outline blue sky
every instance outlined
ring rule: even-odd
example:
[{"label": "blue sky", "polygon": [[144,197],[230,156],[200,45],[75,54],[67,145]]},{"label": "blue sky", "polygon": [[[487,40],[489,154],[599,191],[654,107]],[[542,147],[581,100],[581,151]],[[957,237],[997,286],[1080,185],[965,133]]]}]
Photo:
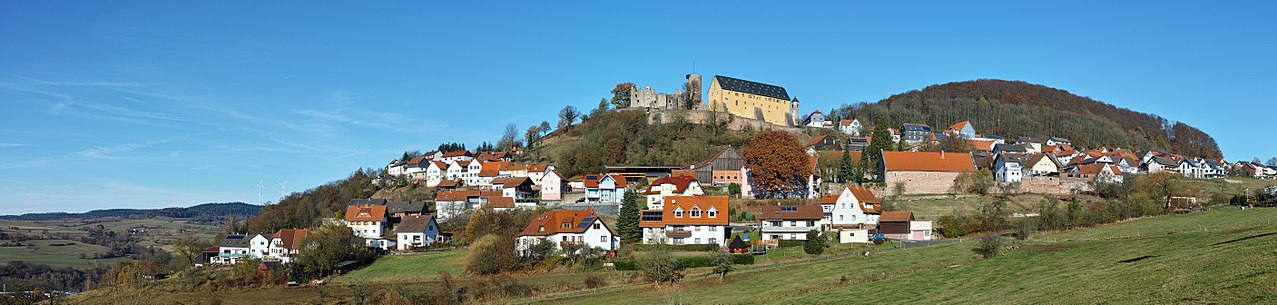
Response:
[{"label": "blue sky", "polygon": [[283,182],[289,193],[341,178],[358,167],[379,167],[405,150],[434,148],[440,142],[478,143],[497,139],[507,122],[522,128],[553,117],[566,103],[589,109],[618,82],[628,81],[671,93],[693,67],[707,77],[718,74],[781,85],[803,102],[803,111],[878,99],[931,84],[985,78],[1013,79],[1046,85],[1197,126],[1215,137],[1229,160],[1277,156],[1269,118],[1277,109],[1267,91],[1277,80],[1277,23],[1272,2],[1157,2],[981,3],[876,1],[872,3],[681,2],[546,1],[499,3],[386,2],[360,3],[209,1],[196,2],[1,1],[0,12],[0,214],[127,207],[149,208],[233,201],[257,202],[262,180],[265,200],[278,200]]}]

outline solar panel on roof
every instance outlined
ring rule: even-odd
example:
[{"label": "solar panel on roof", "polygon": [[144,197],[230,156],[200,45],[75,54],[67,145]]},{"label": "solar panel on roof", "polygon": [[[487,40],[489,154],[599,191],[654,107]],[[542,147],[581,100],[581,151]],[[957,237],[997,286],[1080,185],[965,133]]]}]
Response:
[{"label": "solar panel on roof", "polygon": [[582,220],[578,225],[577,227],[585,227],[587,226],[594,221],[595,218],[591,216],[592,217],[587,217]]}]

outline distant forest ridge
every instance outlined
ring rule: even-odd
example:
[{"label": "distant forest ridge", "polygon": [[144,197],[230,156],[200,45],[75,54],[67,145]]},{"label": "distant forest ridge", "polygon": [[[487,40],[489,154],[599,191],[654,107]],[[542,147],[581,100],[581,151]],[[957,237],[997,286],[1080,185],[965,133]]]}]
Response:
[{"label": "distant forest ridge", "polygon": [[53,212],[47,213],[32,213],[20,215],[0,215],[0,219],[7,220],[27,220],[32,221],[66,219],[73,218],[126,217],[138,216],[147,217],[158,217],[191,218],[203,215],[218,217],[232,215],[238,215],[249,217],[257,215],[261,211],[262,206],[238,202],[230,203],[207,203],[185,208],[177,207],[158,209],[113,209],[97,210],[81,213]]},{"label": "distant forest ridge", "polygon": [[1222,158],[1222,153],[1214,139],[1203,131],[1182,122],[1173,122],[1154,114],[1142,113],[1074,94],[1067,91],[1027,82],[990,79],[975,80],[932,85],[922,89],[893,95],[876,103],[862,103],[855,105],[846,105],[833,111],[834,115],[845,118],[849,116],[872,120],[865,125],[872,125],[875,118],[884,118],[893,126],[908,122],[929,124],[935,132],[942,132],[951,125],[969,119],[978,133],[1003,136],[1010,142],[1021,136],[1033,137],[1044,141],[1046,137],[1056,136],[1070,139],[1076,145],[1089,148],[1120,146],[1124,148],[1149,149],[1207,158]]}]

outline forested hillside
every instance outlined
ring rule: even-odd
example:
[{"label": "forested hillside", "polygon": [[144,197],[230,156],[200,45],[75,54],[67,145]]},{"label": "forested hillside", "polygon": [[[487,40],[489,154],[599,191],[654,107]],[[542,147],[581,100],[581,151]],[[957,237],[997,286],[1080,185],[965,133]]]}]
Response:
[{"label": "forested hillside", "polygon": [[[648,124],[648,112],[641,110],[599,112],[579,124],[562,128],[538,142],[533,142],[530,151],[542,161],[555,164],[560,173],[569,177],[589,173],[597,173],[604,170],[603,166],[616,165],[657,166],[687,166],[706,158],[727,146],[739,148],[746,145],[754,132],[728,130],[729,114],[712,114],[700,124],[683,117],[675,117],[670,124]],[[681,116],[685,114],[672,110],[661,115]]]},{"label": "forested hillside", "polygon": [[184,208],[144,209],[117,209],[97,210],[81,213],[54,212],[50,213],[35,213],[19,215],[8,215],[0,216],[0,219],[13,220],[47,220],[75,218],[122,217],[126,218],[135,216],[143,218],[158,217],[189,218],[204,216],[219,217],[233,215],[244,217],[251,217],[256,215],[261,207],[257,205],[253,205],[240,202],[232,203],[208,203]]},{"label": "forested hillside", "polygon": [[1173,122],[1154,114],[1142,113],[1074,94],[1067,91],[1020,81],[982,79],[972,81],[956,82],[929,86],[923,89],[897,94],[872,104],[845,105],[832,111],[834,116],[867,119],[886,118],[892,126],[907,122],[928,124],[939,132],[958,121],[971,120],[978,133],[1002,136],[1009,139],[1020,136],[1029,136],[1041,139],[1051,136],[1065,137],[1082,147],[1118,146],[1139,149],[1152,149],[1210,158],[1222,157],[1222,153],[1212,137],[1198,129],[1181,122]]},{"label": "forested hillside", "polygon": [[263,207],[257,217],[250,219],[246,224],[246,230],[252,232],[273,232],[286,228],[311,228],[319,225],[318,220],[324,218],[340,218],[339,214],[344,212],[346,207],[351,199],[369,198],[378,189],[371,182],[378,171],[359,169],[346,178],[315,187],[302,192],[293,193],[280,200],[277,204],[268,205]]}]

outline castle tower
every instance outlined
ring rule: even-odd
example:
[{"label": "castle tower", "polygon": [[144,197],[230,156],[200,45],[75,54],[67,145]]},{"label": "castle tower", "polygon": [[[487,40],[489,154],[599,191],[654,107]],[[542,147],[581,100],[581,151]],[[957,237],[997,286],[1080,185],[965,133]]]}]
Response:
[{"label": "castle tower", "polygon": [[688,83],[689,88],[687,88],[693,101],[695,101],[698,106],[704,101],[702,98],[702,88],[701,83],[702,77],[700,74],[692,73],[685,76]]},{"label": "castle tower", "polygon": [[801,125],[799,114],[799,101],[796,97],[792,99],[791,104],[790,114],[791,122],[790,121],[791,126],[796,126]]}]

